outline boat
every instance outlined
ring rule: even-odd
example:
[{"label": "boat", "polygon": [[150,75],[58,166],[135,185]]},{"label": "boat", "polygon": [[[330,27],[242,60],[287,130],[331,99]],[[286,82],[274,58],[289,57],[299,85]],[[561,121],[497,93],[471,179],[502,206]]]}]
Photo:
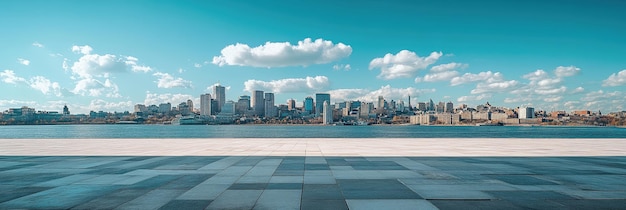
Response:
[{"label": "boat", "polygon": [[477,123],[476,126],[503,126],[504,124],[499,122],[497,123]]},{"label": "boat", "polygon": [[173,125],[198,125],[207,124],[207,122],[206,121],[201,119],[194,116],[181,116],[183,117],[178,117],[172,120],[171,123]]}]

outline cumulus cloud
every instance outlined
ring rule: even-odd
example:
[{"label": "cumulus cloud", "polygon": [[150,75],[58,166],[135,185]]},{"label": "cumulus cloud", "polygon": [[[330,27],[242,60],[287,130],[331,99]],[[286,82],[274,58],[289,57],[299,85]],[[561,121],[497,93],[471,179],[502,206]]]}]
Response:
[{"label": "cumulus cloud", "polygon": [[447,81],[457,76],[458,76],[459,73],[456,71],[445,71],[441,72],[437,72],[425,75],[423,79],[423,81],[429,82],[442,81]]},{"label": "cumulus cloud", "polygon": [[93,78],[85,78],[77,81],[75,88],[71,92],[75,94],[84,96],[86,95],[95,97],[104,96],[113,98],[117,98],[121,97],[118,86],[110,80],[106,78],[104,82],[103,82]]},{"label": "cumulus cloud", "polygon": [[89,110],[94,111],[103,111],[112,112],[117,111],[121,112],[124,111],[133,110],[133,108],[134,104],[130,101],[110,102],[100,99],[95,99],[90,102],[90,103],[88,107]]},{"label": "cumulus cloud", "polygon": [[572,94],[584,92],[585,89],[582,87],[580,86],[576,88],[572,91]]},{"label": "cumulus cloud", "polygon": [[514,98],[505,98],[504,101],[506,103],[513,103],[528,102],[532,100],[531,98],[521,97],[516,97]]},{"label": "cumulus cloud", "polygon": [[519,82],[515,80],[510,80],[508,81],[501,81],[489,83],[478,83],[475,89],[472,90],[471,93],[474,94],[490,93],[495,92],[505,92],[510,91],[519,86]]},{"label": "cumulus cloud", "polygon": [[0,72],[0,77],[4,83],[16,84],[19,82],[26,82],[26,80],[24,78],[16,76],[16,74],[11,70],[5,70],[2,72]]},{"label": "cumulus cloud", "polygon": [[430,65],[434,63],[442,56],[442,52],[432,52],[429,56],[425,57],[420,57],[415,53],[407,50],[403,50],[394,55],[388,52],[384,57],[380,58],[375,58],[370,62],[369,67],[370,70],[378,68],[382,71],[378,76],[379,78],[387,80],[391,79],[413,77],[416,73],[418,71],[426,68]]},{"label": "cumulus cloud", "polygon": [[614,73],[607,78],[607,79],[603,81],[602,86],[619,86],[626,85],[626,69],[624,69],[617,73]]},{"label": "cumulus cloud", "polygon": [[174,105],[178,104],[182,102],[185,102],[190,99],[193,100],[195,106],[199,106],[199,104],[198,100],[191,95],[185,94],[178,94],[180,93],[174,94],[170,93],[160,94],[147,92],[146,95],[144,102],[145,105],[158,105],[162,103],[170,103]]},{"label": "cumulus cloud", "polygon": [[29,60],[21,58],[19,58],[17,59],[18,63],[19,63],[26,66],[29,66],[30,62]]},{"label": "cumulus cloud", "polygon": [[482,81],[498,81],[502,80],[503,76],[500,72],[493,73],[490,71],[486,71],[488,72],[481,72],[477,74],[467,73],[464,74],[464,75],[452,78],[450,82],[452,87],[453,86],[457,86],[463,84]]},{"label": "cumulus cloud", "polygon": [[331,41],[320,39],[313,41],[308,37],[302,41],[299,41],[297,45],[293,45],[288,42],[267,42],[263,45],[252,48],[246,44],[239,43],[227,46],[221,50],[221,55],[213,57],[212,63],[219,66],[230,65],[261,67],[266,67],[305,66],[328,63],[347,57],[351,54],[352,50],[351,46],[340,43],[335,44]]},{"label": "cumulus cloud", "polygon": [[73,45],[71,51],[77,53],[81,53],[85,55],[86,55],[90,54],[93,49],[93,48],[88,45],[81,46]]},{"label": "cumulus cloud", "polygon": [[452,62],[454,63],[442,64],[435,66],[433,66],[430,71],[433,72],[440,72],[453,71],[455,70],[467,68],[468,66],[467,64],[457,63],[456,63]]},{"label": "cumulus cloud", "polygon": [[457,102],[464,103],[464,102],[479,101],[485,100],[490,98],[493,96],[490,94],[481,94],[479,95],[474,95],[466,96],[462,96],[457,99]]},{"label": "cumulus cloud", "polygon": [[140,65],[137,64],[138,60],[138,58],[130,56],[127,56],[125,61],[126,65],[130,66],[130,69],[134,72],[142,72],[146,73],[147,72],[152,71],[152,68],[148,66],[144,66]]},{"label": "cumulus cloud", "polygon": [[581,69],[574,66],[570,66],[564,67],[565,66],[560,66],[556,68],[554,72],[557,77],[567,77],[577,75],[580,71]]},{"label": "cumulus cloud", "polygon": [[278,80],[267,81],[253,80],[249,80],[244,83],[244,90],[251,92],[256,90],[260,90],[272,92],[277,93],[283,93],[292,92],[290,93],[301,92],[308,93],[323,90],[327,88],[331,84],[326,76],[314,76],[316,77],[296,78],[290,78]]},{"label": "cumulus cloud", "polygon": [[336,70],[343,70],[347,71],[351,70],[351,65],[349,64],[337,64],[333,66],[333,69]]},{"label": "cumulus cloud", "polygon": [[192,86],[192,82],[181,78],[177,78],[167,73],[157,72],[153,74],[154,76],[158,77],[158,80],[156,81],[157,85],[157,87],[162,88],[172,88],[176,87],[187,88],[191,88]]},{"label": "cumulus cloud", "polygon": [[372,102],[377,101],[379,96],[384,96],[386,100],[402,100],[408,98],[408,96],[417,97],[423,94],[428,93],[432,93],[436,91],[435,89],[417,89],[412,87],[406,88],[394,88],[389,85],[387,85],[373,91],[366,89],[339,89],[328,91],[331,96],[331,100],[336,102],[341,101],[357,100],[365,102]]},{"label": "cumulus cloud", "polygon": [[568,89],[564,86],[562,86],[558,88],[546,89],[537,89],[536,88],[535,93],[542,95],[552,95],[565,93],[564,92]]},{"label": "cumulus cloud", "polygon": [[32,45],[40,48],[44,48],[44,45],[38,42],[34,42],[33,44],[32,42]]},{"label": "cumulus cloud", "polygon": [[117,57],[117,56],[109,54],[102,55],[94,54],[86,54],[76,61],[71,68],[72,72],[82,78],[102,77],[106,77],[110,73],[120,73],[126,71],[126,64],[123,59]]},{"label": "cumulus cloud", "polygon": [[543,99],[546,102],[557,102],[561,101],[563,97],[561,96],[555,96],[551,97],[547,97]]},{"label": "cumulus cloud", "polygon": [[62,96],[61,88],[58,82],[52,82],[48,79],[42,76],[36,76],[32,78],[31,78],[29,82],[30,87],[34,88],[33,89],[41,91],[42,93],[46,95],[50,93],[55,95],[59,97]]}]

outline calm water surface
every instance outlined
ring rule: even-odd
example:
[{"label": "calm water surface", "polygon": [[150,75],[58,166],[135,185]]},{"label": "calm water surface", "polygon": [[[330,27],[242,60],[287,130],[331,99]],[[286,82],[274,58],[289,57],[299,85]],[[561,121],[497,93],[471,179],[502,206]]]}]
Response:
[{"label": "calm water surface", "polygon": [[608,127],[536,127],[514,126],[385,126],[306,126],[298,125],[294,126],[270,125],[202,125],[175,126],[170,125],[28,125],[24,126],[0,126],[0,138],[386,138],[530,138],[626,138],[626,128]]}]

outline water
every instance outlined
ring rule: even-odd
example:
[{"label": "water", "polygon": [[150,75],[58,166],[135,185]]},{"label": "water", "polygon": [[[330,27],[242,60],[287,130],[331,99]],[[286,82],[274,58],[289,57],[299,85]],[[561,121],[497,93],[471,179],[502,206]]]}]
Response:
[{"label": "water", "polygon": [[0,138],[133,138],[626,138],[626,128],[608,127],[535,127],[513,126],[385,126],[317,126],[249,125],[195,125],[183,126],[161,125],[27,125],[25,126],[0,126]]}]

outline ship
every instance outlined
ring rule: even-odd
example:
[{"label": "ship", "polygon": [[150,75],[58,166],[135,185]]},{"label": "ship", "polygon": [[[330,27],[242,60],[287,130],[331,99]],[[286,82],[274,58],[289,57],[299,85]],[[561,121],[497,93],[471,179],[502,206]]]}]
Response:
[{"label": "ship", "polygon": [[171,121],[171,124],[174,125],[200,125],[207,124],[207,122],[206,121],[195,116],[184,116],[180,117],[177,117]]}]

